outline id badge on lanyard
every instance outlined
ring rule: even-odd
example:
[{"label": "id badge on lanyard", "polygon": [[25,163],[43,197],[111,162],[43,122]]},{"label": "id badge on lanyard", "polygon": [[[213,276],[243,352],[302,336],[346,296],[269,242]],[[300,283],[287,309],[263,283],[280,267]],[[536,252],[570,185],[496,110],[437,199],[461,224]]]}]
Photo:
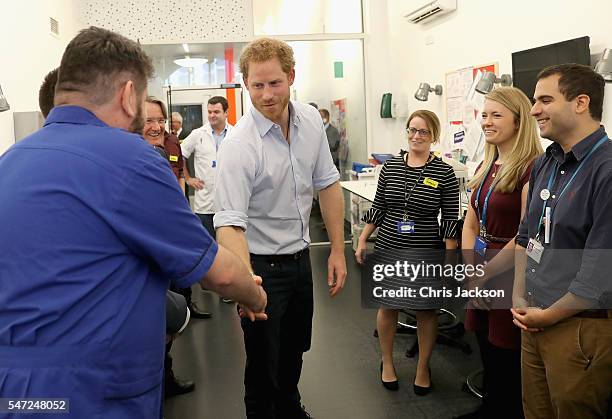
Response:
[{"label": "id badge on lanyard", "polygon": [[403,221],[402,219],[402,221],[398,221],[397,226],[397,230],[398,234],[410,234],[414,233],[415,229],[415,225],[414,221],[410,220]]},{"label": "id badge on lanyard", "polygon": [[481,236],[476,236],[476,240],[474,246],[474,250],[479,256],[484,257],[486,252],[487,246],[488,246],[486,240]]}]

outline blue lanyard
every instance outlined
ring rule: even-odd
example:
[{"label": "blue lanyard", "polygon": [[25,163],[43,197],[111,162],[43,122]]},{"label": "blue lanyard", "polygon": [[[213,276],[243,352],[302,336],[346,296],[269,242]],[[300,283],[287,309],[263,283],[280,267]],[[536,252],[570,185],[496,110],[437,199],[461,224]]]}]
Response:
[{"label": "blue lanyard", "polygon": [[491,171],[495,164],[495,162],[493,162],[487,171],[487,173],[477,191],[475,203],[477,213],[480,223],[482,227],[486,228],[486,215],[488,206],[488,202],[496,184],[497,180],[493,180],[491,184],[485,197],[482,214],[480,213],[479,206],[479,202],[482,189]]},{"label": "blue lanyard", "polygon": [[[584,157],[566,185],[564,186],[559,195],[556,202],[558,203],[561,198],[582,168],[586,162],[602,144],[608,140],[608,136],[606,135],[597,142],[591,149],[588,154]],[[556,179],[557,171],[559,165],[557,161],[555,161],[555,164],[551,173],[548,180],[547,189],[549,193]],[[537,235],[539,235],[539,231],[542,225],[543,218],[545,213],[546,205],[549,198],[545,199],[547,200],[543,200],[541,216],[540,215],[538,226],[538,231]],[[551,220],[554,209],[557,204],[555,203],[554,207],[551,208],[551,212],[550,216]]]}]

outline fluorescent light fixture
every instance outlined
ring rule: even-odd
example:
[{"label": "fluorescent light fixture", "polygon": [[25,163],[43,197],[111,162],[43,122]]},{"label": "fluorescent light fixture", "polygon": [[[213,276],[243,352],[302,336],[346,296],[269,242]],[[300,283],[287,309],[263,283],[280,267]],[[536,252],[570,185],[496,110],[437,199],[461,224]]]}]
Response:
[{"label": "fluorescent light fixture", "polygon": [[433,92],[437,95],[442,95],[443,89],[442,85],[437,85],[433,88],[427,83],[420,83],[418,88],[415,94],[415,98],[420,101],[427,101],[429,93]]},{"label": "fluorescent light fixture", "polygon": [[185,53],[188,54],[190,53],[188,44],[184,43],[183,42],[182,46],[184,50]]},{"label": "fluorescent light fixture", "polygon": [[604,51],[600,60],[595,67],[595,71],[601,75],[605,81],[612,81],[612,50],[607,48]]},{"label": "fluorescent light fixture", "polygon": [[512,86],[512,79],[511,75],[507,74],[502,74],[500,78],[497,78],[495,74],[491,72],[484,72],[481,79],[477,84],[475,88],[476,91],[482,94],[487,94],[493,90],[495,83],[499,83],[503,86]]},{"label": "fluorescent light fixture", "polygon": [[207,58],[193,57],[185,56],[185,58],[176,59],[175,58],[174,63],[182,67],[196,67],[204,64],[208,62]]}]

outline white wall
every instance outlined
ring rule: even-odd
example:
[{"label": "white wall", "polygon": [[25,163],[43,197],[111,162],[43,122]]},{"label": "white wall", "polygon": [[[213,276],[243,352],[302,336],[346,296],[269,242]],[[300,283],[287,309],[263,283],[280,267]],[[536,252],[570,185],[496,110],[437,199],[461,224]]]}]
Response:
[{"label": "white wall", "polygon": [[[356,161],[367,162],[366,147],[365,99],[364,90],[363,57],[363,49],[361,40],[331,40],[327,41],[305,41],[289,42],[294,51],[296,62],[296,79],[293,87],[296,92],[298,102],[316,102],[320,108],[325,108],[331,111],[331,101],[338,99],[346,98],[346,118],[347,138],[349,142],[349,161]],[[343,63],[343,78],[334,78],[334,64],[337,60]]]},{"label": "white wall", "polygon": [[[428,102],[417,102],[413,95],[419,83],[444,84],[446,73],[468,66],[498,62],[500,73],[512,73],[511,53],[518,51],[586,35],[591,37],[591,55],[601,53],[605,47],[612,47],[612,33],[609,29],[609,18],[612,14],[612,3],[608,0],[590,0],[586,3],[573,0],[523,1],[512,3],[500,0],[491,0],[485,3],[471,0],[457,0],[457,11],[424,25],[414,25],[402,18],[410,0],[387,0],[387,40],[384,35],[377,34],[383,41],[388,41],[389,59],[376,66],[391,66],[374,71],[374,79],[390,77],[387,87],[394,93],[408,95],[410,111],[422,108],[433,110],[445,121],[445,97],[431,95]],[[404,126],[405,118],[401,121],[381,120],[374,112],[368,112],[373,134],[368,149],[395,151],[405,143]],[[612,127],[612,86],[607,85],[604,107],[604,123]],[[379,25],[377,31],[383,30]]]},{"label": "white wall", "polygon": [[[14,143],[13,111],[38,111],[38,91],[45,75],[59,64],[66,45],[83,26],[80,19],[80,0],[22,0],[20,1],[6,1],[2,3],[2,23],[0,27],[0,56],[3,60],[0,66],[0,84],[11,107],[9,111],[0,113],[0,154]],[[50,33],[50,16],[59,21],[60,35],[58,39]]]}]

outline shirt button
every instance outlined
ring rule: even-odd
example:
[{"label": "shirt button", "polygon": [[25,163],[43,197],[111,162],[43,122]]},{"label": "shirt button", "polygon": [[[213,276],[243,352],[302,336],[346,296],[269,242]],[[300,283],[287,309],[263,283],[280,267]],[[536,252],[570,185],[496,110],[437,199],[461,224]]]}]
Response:
[{"label": "shirt button", "polygon": [[562,170],[560,172],[561,175],[565,174],[565,172],[566,171]]},{"label": "shirt button", "polygon": [[531,272],[534,273],[535,273],[535,269],[531,269]]},{"label": "shirt button", "polygon": [[552,198],[555,199],[556,197],[556,195],[552,195]]}]

